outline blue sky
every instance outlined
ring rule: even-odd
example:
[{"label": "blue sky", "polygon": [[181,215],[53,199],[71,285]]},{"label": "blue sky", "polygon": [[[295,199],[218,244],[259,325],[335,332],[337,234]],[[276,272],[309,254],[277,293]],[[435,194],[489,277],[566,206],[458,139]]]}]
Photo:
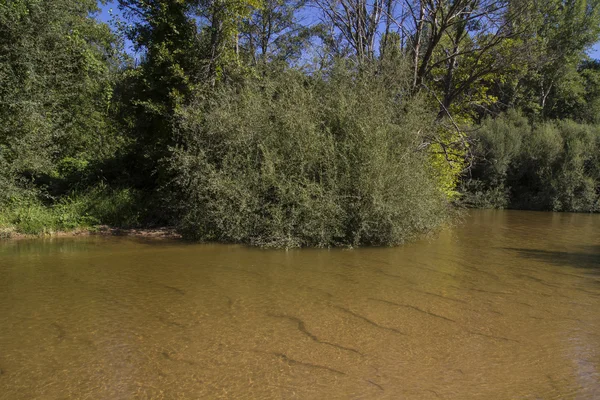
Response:
[{"label": "blue sky", "polygon": [[116,4],[118,2],[114,1],[109,1],[106,6],[99,3],[99,7],[101,10],[101,12],[99,16],[99,19],[105,22],[109,22],[110,21],[110,17],[109,10],[113,9],[114,12],[118,12],[118,8]]},{"label": "blue sky", "polygon": [[[116,0],[111,0],[105,5],[99,4],[99,8],[101,9],[101,13],[99,15],[99,19],[105,22],[110,22],[111,17],[110,12],[111,8],[114,13],[118,15],[120,14],[118,9]],[[591,48],[588,53],[591,57],[596,59],[600,59],[600,42]]]}]

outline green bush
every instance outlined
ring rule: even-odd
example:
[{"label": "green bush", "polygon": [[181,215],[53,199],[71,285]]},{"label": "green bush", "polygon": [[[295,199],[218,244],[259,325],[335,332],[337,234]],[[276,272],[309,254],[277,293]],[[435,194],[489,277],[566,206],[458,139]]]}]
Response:
[{"label": "green bush", "polygon": [[100,223],[115,227],[126,228],[136,227],[140,226],[144,210],[142,194],[130,188],[116,189],[111,189],[103,185],[99,185],[86,192],[82,197],[85,213],[91,216]]},{"label": "green bush", "polygon": [[534,127],[516,113],[508,113],[496,119],[484,121],[479,132],[475,136],[478,142],[476,150],[479,160],[472,172],[471,179],[466,179],[463,184],[467,203],[477,207],[487,207],[580,212],[599,212],[600,172],[598,165],[598,155],[600,151],[600,130],[597,126],[577,123],[572,121],[550,121],[541,123]]},{"label": "green bush", "polygon": [[509,205],[510,197],[510,190],[506,182],[509,172],[517,157],[521,154],[523,141],[530,133],[531,129],[526,118],[514,111],[510,111],[495,119],[487,118],[474,132],[472,137],[476,144],[474,151],[478,161],[470,172],[469,179],[463,181],[462,190],[465,194],[463,201],[469,205],[480,208],[505,208]]},{"label": "green bush", "polygon": [[424,121],[433,120],[419,101],[404,105],[396,95],[402,91],[384,84],[384,79],[373,74],[356,75],[340,68],[325,79],[311,79],[299,73],[288,72],[275,79],[268,78],[251,82],[241,89],[222,91],[207,103],[200,100],[182,111],[178,122],[181,145],[174,150],[170,168],[174,176],[174,198],[180,218],[180,229],[189,237],[205,240],[218,240],[281,247],[349,245],[393,245],[436,228],[446,215],[446,200],[435,184],[427,155],[417,149],[429,127]]},{"label": "green bush", "polygon": [[99,185],[81,193],[76,193],[62,197],[55,202],[46,203],[35,197],[19,197],[3,204],[0,213],[0,237],[9,237],[12,232],[37,235],[42,234],[50,234],[54,232],[91,228],[97,225],[104,224],[116,227],[134,227],[139,226],[143,207],[141,207],[141,196],[137,193],[130,189],[113,190],[103,185]]},{"label": "green bush", "polygon": [[27,234],[47,234],[59,231],[70,231],[79,228],[88,227],[98,222],[90,216],[81,213],[81,204],[71,199],[66,199],[52,206],[47,206],[38,201],[29,201],[10,204],[3,210],[3,225],[8,228],[11,227],[17,232]]}]

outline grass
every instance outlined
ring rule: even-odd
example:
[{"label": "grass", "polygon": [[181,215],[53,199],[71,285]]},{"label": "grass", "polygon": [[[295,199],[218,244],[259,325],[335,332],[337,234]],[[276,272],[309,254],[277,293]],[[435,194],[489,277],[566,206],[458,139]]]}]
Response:
[{"label": "grass", "polygon": [[69,232],[79,230],[88,230],[100,225],[108,225],[116,227],[135,227],[139,225],[140,215],[140,195],[130,189],[111,189],[103,185],[100,185],[82,193],[73,193],[52,202],[46,203],[37,198],[25,198],[13,199],[2,207],[0,214],[0,238],[9,238],[15,234],[38,235],[50,235],[57,232]]}]

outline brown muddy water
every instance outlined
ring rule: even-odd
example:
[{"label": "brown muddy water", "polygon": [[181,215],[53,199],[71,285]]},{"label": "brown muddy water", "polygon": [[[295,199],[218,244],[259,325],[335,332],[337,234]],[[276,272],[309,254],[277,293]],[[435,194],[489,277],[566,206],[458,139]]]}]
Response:
[{"label": "brown muddy water", "polygon": [[238,246],[192,244],[124,238],[93,237],[47,240],[7,241],[0,243],[0,399],[296,399],[600,399],[600,215],[488,211],[473,211],[462,225],[446,230],[437,238],[390,249],[265,251]]}]

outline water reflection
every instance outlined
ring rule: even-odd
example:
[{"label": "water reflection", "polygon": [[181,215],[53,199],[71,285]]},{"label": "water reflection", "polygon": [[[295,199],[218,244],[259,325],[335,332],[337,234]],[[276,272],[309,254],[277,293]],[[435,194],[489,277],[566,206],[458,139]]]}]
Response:
[{"label": "water reflection", "polygon": [[518,252],[521,257],[538,260],[544,263],[592,270],[586,272],[600,273],[600,245],[596,246],[585,246],[579,247],[574,251],[559,251],[543,250],[523,248],[508,248],[506,249]]}]

